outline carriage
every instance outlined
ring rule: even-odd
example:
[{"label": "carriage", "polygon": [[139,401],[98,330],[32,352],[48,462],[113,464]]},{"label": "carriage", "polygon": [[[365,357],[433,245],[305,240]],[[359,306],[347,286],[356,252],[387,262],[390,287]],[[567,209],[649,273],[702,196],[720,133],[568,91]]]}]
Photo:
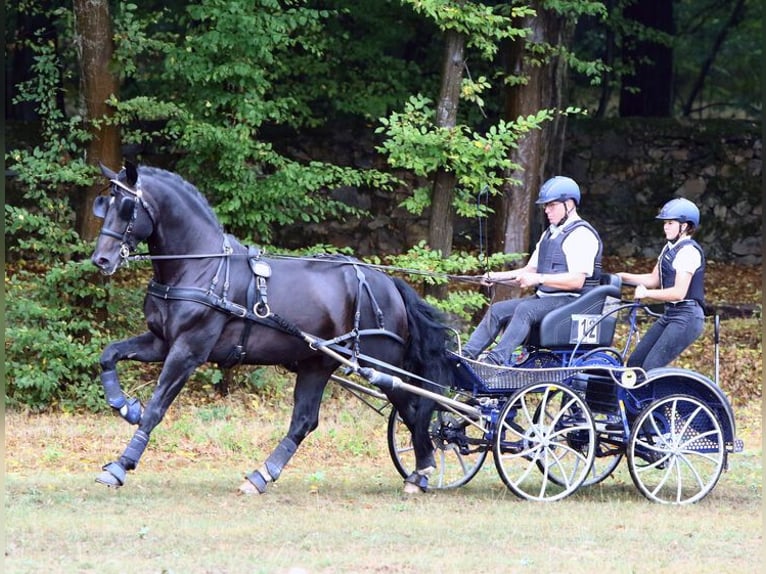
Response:
[{"label": "carriage", "polygon": [[[317,426],[320,402],[327,382],[332,379],[357,393],[383,398],[392,406],[387,436],[393,463],[405,479],[405,491],[458,487],[473,479],[491,451],[497,471],[508,488],[523,499],[547,501],[562,499],[583,486],[604,480],[625,457],[634,483],[645,496],[657,502],[679,504],[699,501],[713,489],[727,465],[728,453],[741,451],[730,403],[715,381],[685,369],[665,368],[645,372],[623,366],[628,344],[621,351],[612,346],[618,314],[629,309],[632,338],[640,304],[621,304],[619,278],[605,274],[601,285],[548,315],[530,337],[527,354],[512,366],[493,366],[461,357],[459,341],[448,351],[448,328],[409,285],[375,267],[345,256],[290,257],[269,255],[226,234],[206,200],[193,185],[168,171],[128,165],[117,174],[102,166],[111,194],[96,198],[93,213],[104,220],[91,261],[108,276],[129,260],[151,260],[154,273],[144,300],[145,333],[109,344],[100,356],[101,380],[108,404],[127,422],[138,427],[119,459],[104,465],[96,481],[111,487],[124,486],[128,471],[135,470],[155,429],[195,368],[204,363],[282,365],[296,373],[293,412],[288,432],[260,467],[246,475],[239,491],[249,494],[263,493],[279,476],[305,437]],[[121,360],[164,363],[148,405],[124,394],[116,367]],[[134,250],[145,240],[150,253],[137,256]]]},{"label": "carriage", "polygon": [[[681,504],[699,501],[712,490],[727,467],[728,454],[742,451],[742,441],[736,438],[733,412],[727,397],[715,381],[688,369],[664,368],[647,371],[623,366],[632,339],[637,335],[638,313],[655,315],[649,306],[620,300],[620,278],[606,274],[600,287],[550,314],[532,331],[523,354],[514,366],[498,366],[462,357],[458,349],[450,355],[458,384],[450,390],[451,400],[440,401],[432,416],[431,435],[436,448],[438,465],[431,488],[454,488],[468,483],[479,471],[491,451],[499,477],[515,495],[528,500],[551,501],[564,498],[584,486],[604,481],[625,458],[634,484],[645,497],[658,503]],[[410,445],[396,410],[391,412],[388,425],[388,447],[397,470],[405,477],[411,472]],[[625,317],[629,333],[622,349],[612,347],[618,317]],[[716,371],[719,324],[715,317]]]}]

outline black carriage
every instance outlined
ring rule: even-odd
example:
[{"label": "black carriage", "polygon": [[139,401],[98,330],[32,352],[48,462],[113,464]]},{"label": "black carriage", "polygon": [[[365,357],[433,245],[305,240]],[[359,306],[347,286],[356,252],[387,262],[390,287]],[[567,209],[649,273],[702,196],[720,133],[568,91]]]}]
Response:
[{"label": "black carriage", "polygon": [[[624,367],[625,354],[636,331],[637,312],[652,312],[644,305],[620,302],[620,281],[616,276],[606,275],[602,286],[549,315],[531,335],[524,353],[515,366],[496,366],[464,358],[458,351],[450,353],[457,383],[439,403],[432,417],[431,436],[435,445],[437,465],[431,480],[432,488],[453,488],[466,484],[477,474],[490,451],[501,479],[514,494],[529,500],[554,501],[568,496],[581,487],[597,483],[609,476],[625,457],[634,484],[644,496],[658,503],[682,504],[700,500],[714,488],[726,466],[729,453],[742,451],[742,442],[736,438],[734,417],[729,401],[716,382],[696,372],[678,368],[664,368],[646,371]],[[410,444],[395,410],[389,417],[388,444],[395,466],[404,477],[411,473]],[[628,341],[622,350],[612,346],[617,319],[627,314],[629,325]]]}]

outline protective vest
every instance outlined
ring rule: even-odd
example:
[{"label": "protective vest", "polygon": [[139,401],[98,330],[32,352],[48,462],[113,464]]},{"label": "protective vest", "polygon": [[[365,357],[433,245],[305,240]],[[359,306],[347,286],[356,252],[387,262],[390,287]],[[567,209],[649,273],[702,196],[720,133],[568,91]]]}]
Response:
[{"label": "protective vest", "polygon": [[[599,285],[601,276],[603,244],[598,233],[590,224],[583,220],[578,220],[564,228],[560,234],[552,239],[550,229],[546,230],[538,248],[538,257],[537,272],[542,274],[551,273],[563,273],[569,271],[563,248],[563,244],[567,237],[576,229],[585,226],[594,234],[598,241],[598,250],[594,262],[593,274],[586,278],[584,285],[580,290],[570,292],[580,294],[588,291]],[[566,292],[542,284],[538,289],[544,292],[551,293]]]},{"label": "protective vest", "polygon": [[677,241],[675,245],[670,246],[666,244],[660,254],[658,261],[658,265],[660,280],[660,286],[664,289],[672,287],[675,283],[676,271],[673,267],[673,263],[680,249],[686,245],[690,244],[699,251],[701,258],[701,265],[694,273],[684,300],[694,300],[704,307],[704,282],[705,260],[704,252],[697,242],[692,239]]}]

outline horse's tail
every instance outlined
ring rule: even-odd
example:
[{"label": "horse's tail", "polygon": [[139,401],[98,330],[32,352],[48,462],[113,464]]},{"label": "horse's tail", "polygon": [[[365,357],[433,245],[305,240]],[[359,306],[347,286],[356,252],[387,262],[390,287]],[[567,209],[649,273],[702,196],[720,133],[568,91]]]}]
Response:
[{"label": "horse's tail", "polygon": [[403,299],[407,313],[409,336],[407,342],[404,363],[405,369],[439,385],[441,389],[431,389],[438,391],[451,386],[453,370],[447,358],[447,344],[451,333],[445,323],[443,314],[429,304],[408,284],[400,278],[393,277],[394,283]]}]

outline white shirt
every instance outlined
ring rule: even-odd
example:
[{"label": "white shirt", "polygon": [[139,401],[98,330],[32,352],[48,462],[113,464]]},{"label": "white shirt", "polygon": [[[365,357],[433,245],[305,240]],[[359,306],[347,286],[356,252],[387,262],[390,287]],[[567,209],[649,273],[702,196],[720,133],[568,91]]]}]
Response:
[{"label": "white shirt", "polygon": [[[702,262],[701,256],[699,250],[695,248],[692,244],[688,244],[681,247],[674,259],[672,265],[676,272],[687,272],[692,274],[701,266]],[[673,244],[669,242],[667,246],[669,249],[673,247]]]}]

